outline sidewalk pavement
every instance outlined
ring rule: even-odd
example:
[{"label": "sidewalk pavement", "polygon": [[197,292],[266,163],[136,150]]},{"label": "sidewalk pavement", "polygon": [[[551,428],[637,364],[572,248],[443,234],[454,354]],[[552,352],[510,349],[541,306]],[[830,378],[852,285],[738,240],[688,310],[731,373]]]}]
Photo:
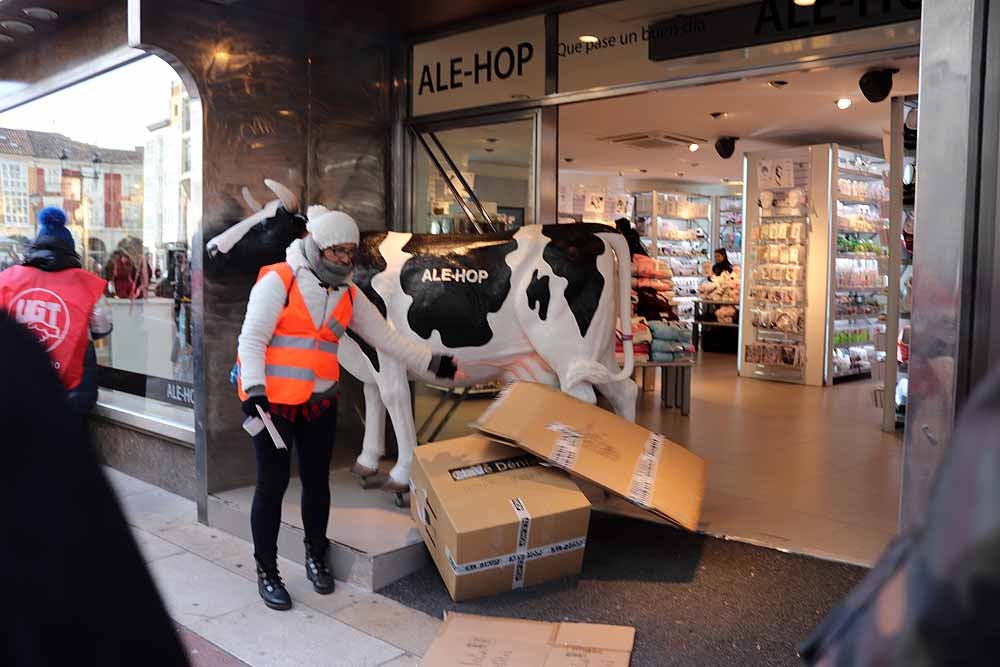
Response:
[{"label": "sidewalk pavement", "polygon": [[370,666],[403,667],[416,665],[439,630],[441,621],[384,597],[338,582],[335,594],[323,596],[314,593],[302,566],[282,558],[278,565],[295,604],[290,612],[268,610],[258,596],[251,544],[197,522],[195,503],[105,466],[149,568],[195,667],[255,667]]}]

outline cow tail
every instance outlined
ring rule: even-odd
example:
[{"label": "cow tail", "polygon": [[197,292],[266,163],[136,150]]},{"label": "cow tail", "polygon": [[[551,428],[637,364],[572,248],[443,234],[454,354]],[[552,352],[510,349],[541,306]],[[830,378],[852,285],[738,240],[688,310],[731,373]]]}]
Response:
[{"label": "cow tail", "polygon": [[612,373],[604,364],[590,360],[579,360],[572,365],[565,381],[565,387],[572,387],[579,383],[602,384],[618,382],[631,378],[634,370],[634,350],[632,336],[631,281],[631,257],[628,244],[624,236],[619,233],[599,234],[611,247],[617,257],[618,279],[617,292],[623,344],[624,354],[624,367],[616,373]]}]

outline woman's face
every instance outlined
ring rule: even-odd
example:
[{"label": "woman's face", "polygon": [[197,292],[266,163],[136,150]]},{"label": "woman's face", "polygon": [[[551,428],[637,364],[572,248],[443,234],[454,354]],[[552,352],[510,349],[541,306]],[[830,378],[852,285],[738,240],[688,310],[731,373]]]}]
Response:
[{"label": "woman's face", "polygon": [[724,261],[725,257],[724,257],[723,253],[716,251],[715,253],[715,257],[716,263],[720,263]]}]

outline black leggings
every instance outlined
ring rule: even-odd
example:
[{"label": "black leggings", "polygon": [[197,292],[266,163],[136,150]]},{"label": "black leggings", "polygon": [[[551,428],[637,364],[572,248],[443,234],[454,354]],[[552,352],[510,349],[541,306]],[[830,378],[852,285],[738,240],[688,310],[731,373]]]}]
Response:
[{"label": "black leggings", "polygon": [[294,423],[277,415],[270,415],[289,450],[276,449],[266,429],[253,438],[257,464],[257,480],[252,504],[251,521],[255,558],[264,565],[275,566],[277,557],[277,540],[281,517],[282,500],[290,479],[290,450],[297,449],[300,478],[302,486],[301,509],[306,542],[316,551],[324,552],[328,543],[326,533],[330,509],[329,471],[333,444],[335,436],[337,406],[335,402],[321,417],[306,422],[300,415]]}]

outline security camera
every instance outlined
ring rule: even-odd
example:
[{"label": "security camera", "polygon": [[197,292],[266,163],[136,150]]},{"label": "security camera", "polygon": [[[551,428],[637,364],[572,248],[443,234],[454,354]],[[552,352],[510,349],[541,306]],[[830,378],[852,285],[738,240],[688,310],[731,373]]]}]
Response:
[{"label": "security camera", "polygon": [[738,140],[738,137],[719,137],[715,143],[715,149],[719,156],[724,159],[728,159],[734,154],[736,141]]},{"label": "security camera", "polygon": [[900,70],[893,68],[879,69],[869,71],[862,75],[859,81],[859,88],[867,100],[872,103],[877,103],[886,99],[891,91],[893,83],[893,75]]}]

